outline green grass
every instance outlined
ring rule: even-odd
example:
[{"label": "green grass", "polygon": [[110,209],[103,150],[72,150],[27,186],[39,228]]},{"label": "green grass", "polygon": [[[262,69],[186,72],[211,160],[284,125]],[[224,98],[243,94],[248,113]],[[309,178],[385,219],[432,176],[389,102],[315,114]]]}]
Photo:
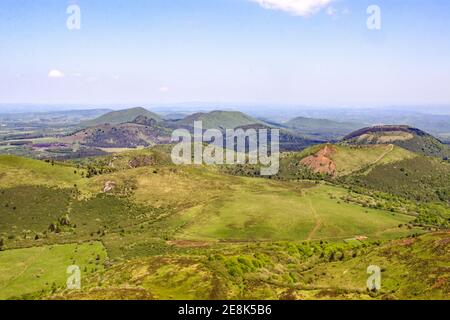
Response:
[{"label": "green grass", "polygon": [[440,158],[449,157],[450,153],[450,149],[447,145],[443,144],[434,137],[418,129],[406,126],[391,126],[379,126],[361,129],[354,132],[345,138],[344,143],[348,144],[365,145],[370,145],[387,143],[391,142],[396,145],[412,152],[423,155],[436,157]]},{"label": "green grass", "polygon": [[[414,159],[417,155],[400,147],[389,145],[355,146],[343,145],[332,145],[335,152],[330,155],[330,159],[336,164],[336,175],[339,177],[363,170],[368,170],[379,165],[393,163],[407,159]],[[313,173],[313,168],[308,168],[301,164],[301,160],[307,157],[316,154],[327,145],[321,144],[310,147],[300,152],[289,152],[281,154],[280,161],[280,172],[273,178],[284,180],[310,179],[315,180],[320,180],[326,177],[322,175]],[[225,167],[225,172],[236,175],[245,176],[259,176],[259,169],[254,165],[243,165],[237,166]]]},{"label": "green grass", "polygon": [[76,184],[79,188],[83,188],[87,183],[86,179],[82,178],[81,174],[84,170],[69,166],[49,163],[44,161],[28,159],[15,156],[0,155],[0,187],[11,187],[23,185],[39,185],[61,187],[72,187]]},{"label": "green grass", "polygon": [[[252,240],[261,241],[334,239],[342,239],[359,235],[375,238],[384,238],[403,233],[397,226],[412,221],[412,217],[380,210],[368,209],[358,205],[343,202],[336,198],[346,194],[345,190],[340,188],[322,185],[311,188],[298,189],[288,188],[280,183],[269,183],[265,181],[246,179],[244,184],[234,186],[233,191],[222,197],[203,206],[197,206],[172,218],[179,223],[184,222],[175,237],[182,239],[199,240],[229,240],[248,241]],[[393,233],[382,233],[391,229]]]},{"label": "green grass", "polygon": [[355,174],[345,179],[346,183],[357,185],[366,188],[376,190],[403,197],[409,199],[426,203],[428,202],[441,201],[450,204],[450,190],[448,183],[450,176],[450,164],[428,157],[421,156],[413,159],[406,159],[399,162],[386,164],[377,166],[368,172]]},{"label": "green grass", "polygon": [[[90,275],[86,280],[86,285],[81,292],[60,292],[54,297],[70,299],[115,299],[119,298],[158,299],[294,299],[448,299],[450,272],[448,265],[449,254],[448,247],[450,238],[448,232],[441,232],[387,242],[359,242],[347,244],[340,242],[328,243],[324,242],[304,243],[292,242],[233,244],[223,244],[182,254],[169,254],[125,261],[110,268],[103,273]],[[375,293],[367,292],[366,283],[368,276],[366,268],[371,265],[378,265],[382,271],[381,290]]]},{"label": "green grass", "polygon": [[365,283],[368,277],[367,270],[368,265],[375,265],[380,267],[382,272],[381,279],[381,292],[374,296],[378,298],[423,299],[448,299],[450,292],[449,282],[450,278],[450,271],[448,264],[450,257],[448,248],[449,233],[426,234],[416,238],[394,241],[380,247],[375,248],[364,255],[344,262],[335,262],[325,265],[319,265],[305,274],[305,278],[313,283],[316,289],[334,291],[338,290],[363,293],[367,290]]},{"label": "green grass", "polygon": [[337,170],[339,176],[344,176],[370,166],[377,164],[382,164],[391,163],[407,159],[411,159],[416,157],[416,155],[406,150],[396,146],[390,145],[377,145],[364,147],[344,146],[337,145],[336,147],[337,152],[332,155],[331,158],[336,164]]},{"label": "green grass", "polygon": [[5,189],[0,189],[0,219],[2,223],[0,225],[0,237],[8,238],[12,237],[16,238],[20,237],[24,238],[28,237],[31,239],[37,234],[41,234],[46,231],[51,223],[57,220],[68,212],[69,205],[74,197],[74,189],[61,189],[31,186],[23,186]]},{"label": "green grass", "polygon": [[60,245],[11,250],[0,252],[0,300],[16,298],[28,298],[32,297],[37,298],[52,291],[65,286],[67,279],[70,275],[67,272],[67,267],[71,265],[77,265],[80,267],[83,286],[83,277],[90,273],[104,269],[103,264],[106,258],[106,253],[101,243],[96,242],[92,243]]},{"label": "green grass", "polygon": [[[373,251],[382,257],[402,247],[381,245],[385,251],[377,251],[378,246],[373,241],[389,241],[425,231],[410,225],[415,216],[396,213],[403,210],[390,210],[390,204],[402,206],[403,202],[389,199],[380,207],[378,198],[326,182],[291,179],[286,180],[239,177],[225,174],[217,167],[195,166],[174,166],[167,162],[167,149],[129,151],[116,155],[62,164],[54,164],[12,157],[0,158],[0,208],[0,237],[4,251],[0,253],[0,299],[16,297],[31,298],[68,297],[76,298],[201,299],[223,298],[276,299],[288,297],[305,298],[337,297],[366,298],[370,296],[359,288],[361,278],[355,276],[355,284],[334,283],[333,287],[326,287],[321,283],[324,272],[332,283],[339,273],[333,273],[333,267],[367,256]],[[66,279],[65,268],[72,263],[88,270],[84,290],[74,293],[54,289],[63,287]],[[383,162],[397,164],[396,160],[410,155],[399,148],[388,149],[384,146],[371,149],[365,163],[379,160],[372,170],[383,166]],[[422,248],[430,258],[437,252],[431,245],[410,251],[420,260],[414,260],[405,252],[406,265],[399,262],[401,272],[416,269],[407,263],[423,263]],[[77,166],[107,166],[112,161],[115,170],[83,179]],[[346,165],[359,150],[340,146],[338,154]],[[60,225],[60,232],[49,232],[48,225],[68,216],[70,225]],[[419,297],[435,296],[434,285],[426,282],[419,293]],[[103,193],[104,184],[112,180],[117,186],[108,194]],[[429,261],[433,275],[445,275],[444,269],[438,269]],[[341,241],[365,235],[368,241]],[[442,204],[430,205],[430,210],[445,210]],[[109,268],[103,269],[102,263],[107,254]],[[360,174],[370,175],[372,171],[362,167]],[[380,259],[380,263],[391,263],[390,258]],[[401,274],[393,274],[393,278],[402,281]],[[137,164],[136,168],[129,168],[130,160]],[[92,240],[95,245],[82,244]],[[399,291],[398,298],[406,294]],[[101,260],[94,259],[98,253]],[[426,287],[434,293],[425,292]]]}]

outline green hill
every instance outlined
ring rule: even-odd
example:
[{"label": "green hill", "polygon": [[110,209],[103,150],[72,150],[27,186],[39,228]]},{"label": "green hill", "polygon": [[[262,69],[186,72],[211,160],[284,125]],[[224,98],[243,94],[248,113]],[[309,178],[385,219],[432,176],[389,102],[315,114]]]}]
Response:
[{"label": "green hill", "polygon": [[363,187],[380,191],[416,201],[424,202],[435,201],[441,201],[450,205],[450,187],[448,183],[450,179],[450,164],[434,158],[423,156],[419,156],[412,158],[406,158],[398,162],[382,163],[365,172],[355,172],[344,180],[348,183]]},{"label": "green hill", "polygon": [[315,138],[331,140],[335,140],[342,139],[346,135],[362,127],[363,126],[357,123],[347,122],[338,122],[330,120],[324,119],[320,119],[301,117],[297,117],[286,122],[282,124],[288,128],[294,131],[303,135],[310,136]]},{"label": "green hill", "polygon": [[[279,149],[281,152],[292,151],[299,151],[316,144],[322,143],[324,141],[319,141],[306,138],[295,132],[281,128],[279,130]],[[259,130],[264,129],[268,130],[269,140],[271,139],[271,132],[270,130],[274,128],[262,123],[257,123],[244,126],[239,126],[234,129],[241,129],[245,132],[250,129]],[[224,139],[224,145],[226,145],[226,139]]]},{"label": "green hill", "polygon": [[[279,172],[275,177],[284,180],[313,179],[321,179],[327,177],[332,178],[336,178],[348,175],[363,170],[367,170],[381,164],[392,163],[407,159],[413,159],[419,155],[397,146],[392,145],[376,145],[362,146],[331,144],[318,144],[309,147],[299,152],[286,152],[281,154]],[[257,176],[259,171],[256,166],[248,165],[234,166],[226,168],[227,172],[236,175],[253,176]]]},{"label": "green hill", "polygon": [[[260,243],[256,244],[248,243],[229,246],[202,247],[199,242],[186,253],[175,253],[163,256],[156,256],[126,261],[110,268],[100,275],[90,275],[84,279],[82,290],[77,292],[61,291],[52,297],[58,299],[182,299],[195,300],[216,299],[231,300],[235,299],[254,300],[266,299],[283,300],[360,299],[367,300],[428,299],[447,300],[450,292],[447,262],[450,257],[448,247],[450,233],[446,232],[440,232],[384,243],[361,242],[349,239],[348,243]],[[381,272],[381,287],[379,291],[369,291],[367,287],[368,274],[367,268],[372,265],[379,267]]]},{"label": "green hill", "polygon": [[189,127],[193,127],[195,121],[203,121],[203,129],[210,129],[214,128],[221,129],[232,129],[243,126],[254,124],[260,124],[260,121],[249,116],[241,112],[227,111],[213,111],[208,113],[198,113],[188,116],[181,120],[175,122],[176,125],[184,126]]},{"label": "green hill", "polygon": [[[20,297],[32,299],[60,298],[131,299],[263,299],[378,298],[393,297],[444,298],[448,293],[448,271],[443,267],[448,259],[448,231],[416,237],[430,230],[448,228],[449,206],[433,196],[433,192],[446,195],[445,181],[450,177],[440,171],[443,167],[431,167],[420,176],[420,168],[430,164],[415,161],[422,158],[441,164],[440,160],[418,155],[390,144],[367,146],[318,145],[304,151],[282,154],[281,173],[287,174],[269,179],[224,174],[218,167],[202,166],[174,166],[170,159],[170,146],[163,145],[143,150],[134,150],[93,159],[56,163],[32,160],[8,156],[0,157],[0,282],[0,298]],[[321,156],[329,157],[340,171],[336,178],[325,181],[309,181],[295,175],[303,159],[322,151]],[[428,197],[416,198],[396,193],[395,180],[400,181],[398,190],[404,190],[402,181],[396,173],[377,171],[387,166],[398,166],[402,164],[398,171],[407,177],[419,177],[406,184],[423,191]],[[380,293],[368,292],[365,288],[367,276],[366,267],[374,263],[383,268],[386,281]],[[63,267],[71,264],[79,264],[82,268],[83,287],[81,291],[65,292],[64,280],[67,276]],[[368,176],[367,186],[355,181],[340,181],[348,176],[357,179]],[[422,185],[435,170],[439,180],[434,184]],[[358,189],[389,193],[384,199],[369,192],[363,193]],[[434,279],[422,277],[427,271]],[[405,160],[413,163],[406,167]]]},{"label": "green hill", "polygon": [[0,188],[20,186],[22,185],[31,186],[35,186],[68,187],[73,187],[75,183],[79,188],[85,185],[86,181],[81,176],[85,174],[85,170],[73,166],[65,165],[20,157],[7,155],[0,155]]},{"label": "green hill", "polygon": [[126,109],[123,110],[110,112],[95,119],[89,121],[85,121],[81,123],[83,126],[88,127],[107,124],[113,125],[130,122],[134,121],[137,117],[142,116],[146,117],[149,119],[153,119],[159,122],[162,121],[160,116],[141,107]]},{"label": "green hill", "polygon": [[61,139],[64,143],[72,144],[77,143],[86,146],[98,148],[128,148],[145,147],[157,144],[170,143],[170,130],[166,128],[153,120],[150,121],[147,117],[139,116],[132,122],[123,123],[114,125],[106,124],[93,126],[81,130]]},{"label": "green hill", "polygon": [[450,147],[444,144],[434,137],[419,129],[407,126],[386,125],[384,126],[377,126],[360,129],[344,137],[342,143],[346,144],[361,145],[388,144],[394,144],[410,151],[433,157],[448,158],[450,155]]},{"label": "green hill", "polygon": [[[330,174],[334,176],[344,176],[363,169],[366,170],[377,165],[396,162],[401,160],[415,158],[415,154],[400,147],[391,145],[375,145],[363,146],[341,145],[330,145],[322,146],[322,150],[315,147],[305,151],[308,156],[301,158],[300,163],[309,167],[314,171]],[[327,162],[335,170],[329,171],[325,170]]]}]

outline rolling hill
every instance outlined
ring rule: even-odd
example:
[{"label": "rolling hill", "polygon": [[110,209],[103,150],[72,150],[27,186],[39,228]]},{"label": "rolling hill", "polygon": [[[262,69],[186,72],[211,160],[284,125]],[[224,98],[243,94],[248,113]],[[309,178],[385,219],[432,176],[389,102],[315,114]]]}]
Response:
[{"label": "rolling hill", "polygon": [[444,144],[434,137],[419,129],[407,126],[386,125],[384,126],[377,126],[364,128],[356,131],[344,137],[342,144],[361,145],[394,144],[410,151],[433,157],[448,158],[450,155],[450,147]]},{"label": "rolling hill", "polygon": [[249,116],[241,112],[227,111],[214,111],[207,113],[198,113],[188,116],[183,119],[174,122],[173,125],[177,126],[188,127],[193,127],[195,121],[203,121],[203,129],[232,129],[243,126],[255,124],[260,124],[260,121]]},{"label": "rolling hill", "polygon": [[116,124],[117,125],[106,124],[89,127],[76,132],[66,137],[61,139],[62,142],[72,144],[77,143],[86,146],[100,148],[124,148],[147,147],[157,144],[170,143],[170,130],[160,125],[156,120],[140,115],[131,122]]},{"label": "rolling hill", "polygon": [[298,160],[300,164],[308,167],[315,172],[330,175],[336,177],[343,176],[363,170],[369,170],[370,168],[381,164],[392,163],[406,159],[411,159],[416,157],[417,155],[400,147],[391,144],[387,145],[372,145],[364,146],[342,145],[337,144],[335,145],[328,144],[328,145],[315,146],[298,155],[293,155],[293,158]]},{"label": "rolling hill", "polygon": [[141,107],[136,107],[138,108],[133,108],[117,111],[110,112],[92,120],[82,122],[81,125],[84,127],[90,127],[108,124],[113,125],[125,123],[134,121],[137,117],[142,116],[152,119],[156,120],[157,122],[161,122],[162,120],[160,116]]},{"label": "rolling hill", "polygon": [[[282,153],[280,159],[280,169],[275,178],[283,180],[295,180],[310,179],[314,180],[329,179],[334,179],[362,171],[367,171],[378,165],[396,162],[407,159],[413,159],[419,155],[394,145],[377,145],[361,146],[334,144],[316,144],[301,151]],[[249,176],[258,176],[258,171],[257,166],[246,165],[230,167],[226,171],[231,174]]]},{"label": "rolling hill", "polygon": [[442,202],[450,204],[450,187],[448,183],[450,176],[450,164],[434,158],[419,155],[413,158],[406,158],[400,161],[387,163],[381,163],[364,172],[362,171],[354,172],[343,180],[347,183],[368,189],[377,190],[389,194],[395,195],[415,201],[424,202]]},{"label": "rolling hill", "polygon": [[[315,140],[306,138],[296,133],[289,130],[283,129],[279,129],[279,148],[280,152],[293,151],[299,151],[316,144],[322,143],[324,141]],[[252,129],[257,131],[263,129],[268,130],[269,138],[269,142],[271,138],[270,129],[275,128],[264,124],[259,123],[257,124],[252,124],[243,126],[239,126],[235,128],[236,130],[241,129],[245,131]],[[224,146],[226,142],[224,139]]]},{"label": "rolling hill", "polygon": [[326,140],[339,140],[350,133],[362,127],[362,125],[357,123],[349,122],[340,122],[324,119],[319,119],[302,117],[298,117],[288,121],[282,124],[287,128],[290,129],[300,134],[317,139]]},{"label": "rolling hill", "polygon": [[[313,244],[289,243],[265,244],[236,244],[228,249],[222,247],[206,248],[197,243],[197,248],[191,248],[198,254],[174,253],[164,256],[156,256],[126,261],[116,265],[101,273],[87,276],[82,290],[77,292],[61,291],[51,296],[55,299],[184,299],[192,300],[215,299],[248,299],[309,300],[352,299],[375,300],[427,299],[447,300],[449,292],[449,272],[446,264],[449,258],[448,245],[450,238],[449,232],[438,232],[415,237],[383,243],[361,243],[355,240],[346,244],[335,245],[330,243]],[[380,291],[369,291],[366,286],[368,276],[367,269],[371,265],[380,266],[382,274],[382,285]]]},{"label": "rolling hill", "polygon": [[[0,298],[53,299],[93,298],[98,299],[240,299],[401,298],[445,298],[448,294],[448,269],[444,265],[448,258],[448,228],[450,224],[450,192],[447,181],[450,177],[450,163],[409,151],[393,143],[365,144],[322,144],[311,146],[300,152],[281,153],[279,174],[269,178],[248,174],[239,166],[231,166],[236,172],[227,171],[221,166],[191,165],[175,166],[170,159],[171,145],[166,144],[172,130],[154,119],[139,115],[130,122],[113,125],[105,124],[84,129],[67,138],[73,143],[110,147],[153,146],[145,149],[129,150],[100,157],[58,162],[34,160],[0,155]],[[380,264],[387,280],[380,292],[370,292],[366,290],[367,265]],[[82,266],[83,286],[82,291],[70,292],[65,289],[65,267],[68,263]],[[310,142],[282,128],[281,143],[297,145]],[[265,129],[267,124],[252,123],[234,128]],[[424,272],[432,276],[422,279]]]},{"label": "rolling hill", "polygon": [[271,126],[261,121],[240,112],[220,111],[215,111],[208,113],[198,113],[188,116],[181,120],[177,121],[170,121],[166,122],[167,127],[174,129],[181,128],[193,131],[193,126],[195,121],[202,121],[203,126],[203,130],[212,129],[218,129],[223,131],[227,129],[241,129],[245,131],[251,129],[257,130],[264,129],[270,130],[276,128],[280,129],[280,151],[298,151],[315,144],[322,143],[322,140],[309,139],[293,131],[275,126]]},{"label": "rolling hill", "polygon": [[[149,114],[143,109],[138,108],[111,113],[95,120],[90,123],[103,123],[97,125],[91,126],[62,139],[61,142],[66,143],[78,143],[85,146],[101,148],[133,148],[139,146],[147,146],[159,144],[169,143],[172,130],[179,129],[186,129],[192,131],[195,121],[202,121],[204,131],[212,128],[221,130],[230,129],[240,129],[244,130],[253,129],[257,130],[262,129],[270,129],[273,128],[241,112],[215,111],[208,113],[197,113],[176,121],[170,120],[162,121],[153,117],[149,117],[143,114]],[[280,151],[298,151],[315,144],[323,142],[318,140],[308,139],[292,131],[285,129],[280,129]],[[135,118],[128,121],[130,115],[140,114]],[[119,121],[126,121],[121,123],[111,124]]]},{"label": "rolling hill", "polygon": [[[386,206],[367,206],[357,202],[363,197],[344,187],[326,182],[302,181],[285,181],[232,176],[208,166],[176,166],[171,163],[167,146],[159,146],[151,149],[130,151],[95,159],[56,163],[0,156],[0,165],[5,169],[0,172],[0,209],[2,249],[0,256],[0,297],[65,298],[95,297],[100,299],[117,298],[246,298],[329,297],[334,295],[373,298],[363,289],[366,282],[336,283],[338,293],[322,283],[323,277],[317,277],[313,270],[319,270],[335,281],[334,264],[343,268],[367,257],[379,241],[387,241],[426,232],[414,224],[416,215],[389,210]],[[44,261],[49,261],[59,267],[68,260],[78,262],[83,266],[83,292],[65,292],[62,277],[55,277],[52,284],[51,268]],[[343,150],[333,161],[349,166],[347,155],[360,152],[370,154],[369,164],[384,155],[380,163],[390,163],[404,157],[401,148],[390,150],[383,146],[372,146],[370,151],[353,151],[361,147],[337,146]],[[435,284],[421,283],[420,297],[439,297],[446,292],[444,287],[427,291]],[[25,272],[16,271],[19,259],[26,255],[44,258],[22,262]],[[405,295],[406,281],[394,288],[400,298]],[[324,145],[314,147],[301,153],[303,157],[320,150]],[[408,256],[406,252],[404,257],[419,262],[425,258]],[[430,265],[437,274],[443,275],[437,264]],[[387,269],[401,262],[390,260]],[[444,235],[430,239],[446,240]]]}]

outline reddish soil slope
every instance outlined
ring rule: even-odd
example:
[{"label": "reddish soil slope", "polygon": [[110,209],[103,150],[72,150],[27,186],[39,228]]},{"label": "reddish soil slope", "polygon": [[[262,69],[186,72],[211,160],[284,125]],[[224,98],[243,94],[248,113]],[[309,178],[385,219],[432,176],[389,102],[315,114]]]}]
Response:
[{"label": "reddish soil slope", "polygon": [[301,164],[306,166],[313,170],[314,172],[319,173],[327,174],[335,177],[336,171],[336,165],[332,159],[331,161],[331,155],[337,151],[332,145],[328,145],[315,154],[307,157],[301,160]]}]

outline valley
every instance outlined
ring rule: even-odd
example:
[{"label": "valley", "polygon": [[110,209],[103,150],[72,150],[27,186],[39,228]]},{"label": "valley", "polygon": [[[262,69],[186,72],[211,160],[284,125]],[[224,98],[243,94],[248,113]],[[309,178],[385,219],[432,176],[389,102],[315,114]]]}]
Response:
[{"label": "valley", "polygon": [[[420,131],[404,127],[376,127],[355,132],[336,142],[315,139],[278,126],[291,146],[280,151],[280,171],[273,176],[260,177],[258,165],[174,165],[171,158],[171,131],[177,128],[191,130],[191,120],[202,119],[208,129],[277,127],[237,112],[196,113],[180,120],[168,119],[144,109],[135,108],[75,121],[65,132],[44,137],[54,145],[39,148],[37,143],[19,147],[33,155],[3,150],[0,156],[0,299],[356,299],[448,299],[450,292],[450,240],[450,191],[448,185],[450,166],[445,155],[447,146]],[[370,264],[382,267],[383,285],[379,292],[366,289],[367,268]],[[69,265],[79,265],[82,278],[81,290],[66,289],[67,269]],[[95,150],[98,154],[79,154],[80,150]],[[55,156],[55,148],[66,150]]]}]

